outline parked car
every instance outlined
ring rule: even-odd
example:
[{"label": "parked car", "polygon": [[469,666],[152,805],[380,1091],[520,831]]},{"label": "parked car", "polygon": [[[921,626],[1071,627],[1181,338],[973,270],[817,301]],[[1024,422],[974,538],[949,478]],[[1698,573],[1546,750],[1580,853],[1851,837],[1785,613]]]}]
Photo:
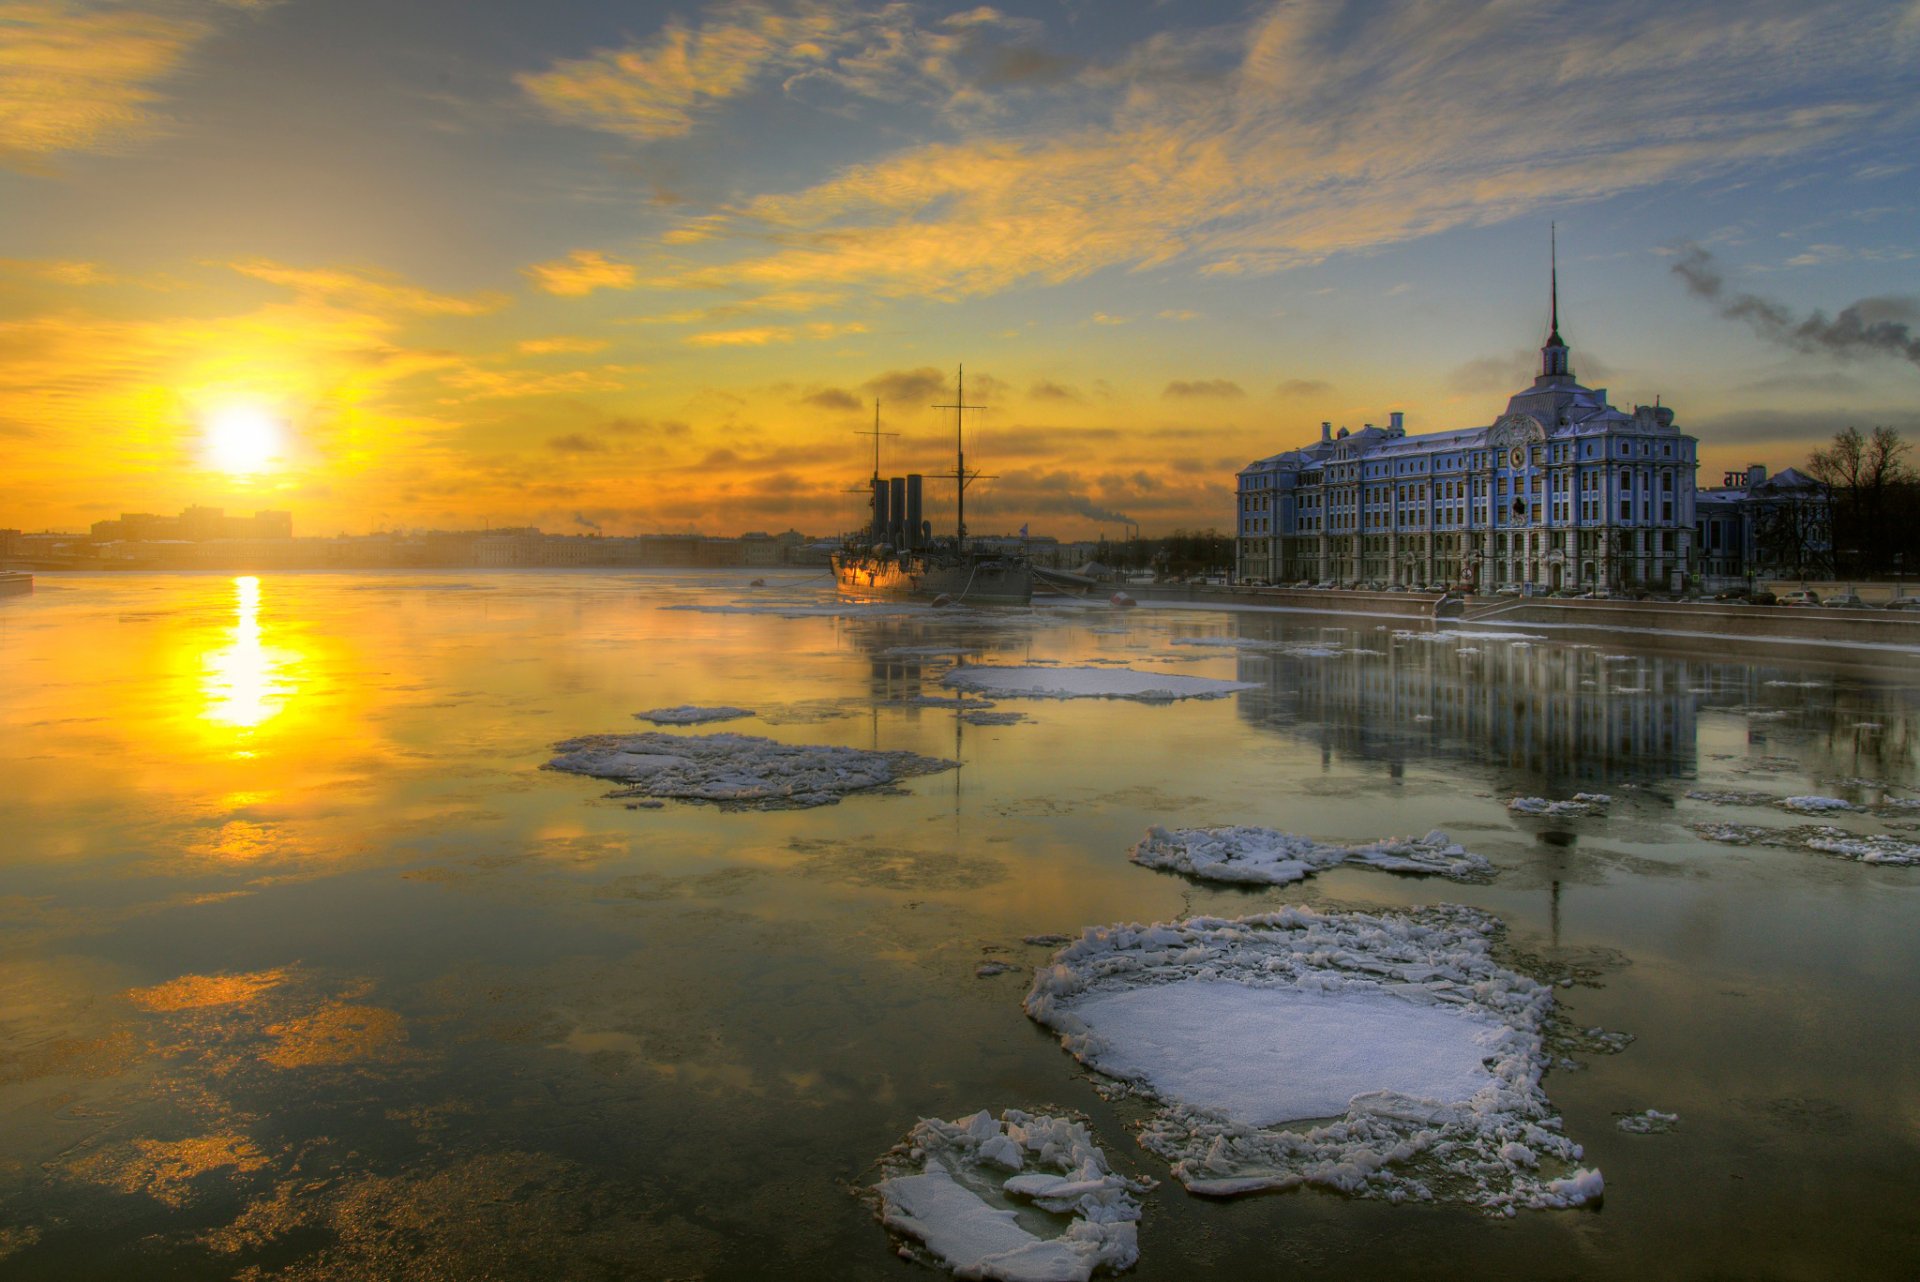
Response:
[{"label": "parked car", "polygon": [[1493,595],[1513,597],[1521,597],[1523,590],[1520,584],[1509,583],[1500,586],[1495,591]]},{"label": "parked car", "polygon": [[1889,610],[1920,611],[1920,597],[1906,597],[1902,596],[1890,601],[1884,608]]},{"label": "parked car", "polygon": [[1797,606],[1808,607],[1820,605],[1821,601],[1818,593],[1809,589],[1800,589],[1787,592],[1779,597],[1777,603],[1782,606]]},{"label": "parked car", "polygon": [[1749,604],[1760,606],[1771,606],[1777,604],[1776,595],[1770,591],[1764,590],[1757,590],[1747,599]]},{"label": "parked car", "polygon": [[1825,608],[1844,609],[1862,609],[1867,608],[1866,604],[1858,595],[1850,593],[1841,593],[1829,597],[1822,603]]}]

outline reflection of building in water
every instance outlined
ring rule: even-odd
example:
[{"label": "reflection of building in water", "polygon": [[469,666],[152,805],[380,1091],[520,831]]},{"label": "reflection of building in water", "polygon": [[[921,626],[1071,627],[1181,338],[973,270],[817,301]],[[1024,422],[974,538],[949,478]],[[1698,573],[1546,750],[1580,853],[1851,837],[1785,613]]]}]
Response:
[{"label": "reflection of building in water", "polygon": [[[1326,657],[1297,656],[1281,651],[1243,650],[1237,677],[1262,687],[1238,697],[1242,717],[1318,736],[1324,749],[1397,765],[1411,757],[1450,756],[1470,758],[1526,774],[1542,789],[1564,784],[1598,784],[1692,768],[1696,753],[1697,716],[1714,664],[1686,659],[1614,659],[1592,648],[1473,639],[1430,639],[1423,634],[1409,639],[1361,641],[1379,654],[1342,649]],[[1259,636],[1274,623],[1249,616],[1241,623],[1242,635]]]}]

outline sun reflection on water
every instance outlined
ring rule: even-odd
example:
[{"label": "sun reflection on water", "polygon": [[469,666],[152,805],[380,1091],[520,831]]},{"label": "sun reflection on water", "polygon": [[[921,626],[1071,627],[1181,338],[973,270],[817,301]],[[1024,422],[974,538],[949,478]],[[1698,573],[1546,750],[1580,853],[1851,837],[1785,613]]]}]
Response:
[{"label": "sun reflection on water", "polygon": [[297,655],[285,649],[267,645],[260,618],[261,584],[256,576],[243,576],[233,579],[235,619],[228,645],[205,654],[202,688],[205,700],[204,719],[243,730],[253,730],[278,715],[298,688],[295,670]]}]

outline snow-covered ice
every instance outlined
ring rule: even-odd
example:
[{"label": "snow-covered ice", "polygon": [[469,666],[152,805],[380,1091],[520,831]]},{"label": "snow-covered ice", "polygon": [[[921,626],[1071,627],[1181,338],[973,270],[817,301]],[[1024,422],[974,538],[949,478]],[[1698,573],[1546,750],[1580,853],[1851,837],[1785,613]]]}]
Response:
[{"label": "snow-covered ice", "polygon": [[1186,922],[1092,928],[1038,973],[1025,1001],[1028,1015],[1059,1034],[1063,1047],[1095,1071],[1122,1079],[1160,1105],[1139,1136],[1192,1192],[1221,1196],[1310,1184],[1390,1200],[1461,1200],[1492,1211],[1581,1204],[1602,1194],[1599,1172],[1574,1167],[1583,1150],[1563,1134],[1539,1081],[1550,1061],[1544,1039],[1554,1003],[1550,987],[1499,965],[1491,953],[1499,922],[1475,910],[1448,906],[1397,915],[1320,913],[1298,907],[1240,919],[1196,918]]},{"label": "snow-covered ice", "polygon": [[1616,1126],[1620,1131],[1632,1134],[1652,1134],[1669,1132],[1677,1128],[1680,1120],[1679,1115],[1650,1108],[1641,1113],[1617,1115]]},{"label": "snow-covered ice", "polygon": [[1779,802],[1781,808],[1798,813],[1813,814],[1853,810],[1857,808],[1843,799],[1814,795],[1786,797]]},{"label": "snow-covered ice", "polygon": [[1143,671],[1128,668],[967,665],[955,668],[942,678],[943,684],[992,696],[1042,698],[1102,698],[1162,702],[1192,698],[1217,698],[1258,687],[1253,683]]},{"label": "snow-covered ice", "polygon": [[[883,1178],[873,1186],[879,1217],[890,1229],[914,1241],[958,1277],[1003,1282],[1085,1282],[1096,1270],[1121,1271],[1136,1263],[1141,1183],[1112,1172],[1083,1122],[1008,1109],[997,1120],[986,1110],[954,1122],[925,1118],[879,1163]],[[1072,1220],[1061,1233],[1045,1238],[1022,1223],[1023,1205]]]},{"label": "snow-covered ice", "polygon": [[1803,844],[1809,849],[1823,853],[1837,855],[1863,863],[1908,866],[1920,864],[1920,844],[1885,835],[1861,836],[1832,829],[1806,839]]},{"label": "snow-covered ice", "polygon": [[752,710],[729,706],[680,705],[668,708],[658,708],[635,714],[635,718],[663,725],[690,725],[744,718],[754,715]]},{"label": "snow-covered ice", "polygon": [[1437,829],[1420,838],[1400,837],[1356,845],[1326,843],[1301,835],[1253,826],[1170,829],[1153,826],[1131,852],[1130,859],[1144,866],[1176,871],[1201,879],[1229,882],[1287,884],[1347,862],[1394,872],[1434,873],[1458,879],[1483,877],[1492,871],[1485,858],[1468,852]]},{"label": "snow-covered ice", "polygon": [[1516,797],[1509,800],[1506,807],[1512,812],[1525,815],[1552,818],[1565,818],[1585,816],[1607,808],[1613,800],[1610,794],[1580,792],[1566,801],[1555,801],[1539,797]]},{"label": "snow-covered ice", "polygon": [[648,732],[634,735],[591,735],[560,742],[547,768],[629,784],[614,796],[647,796],[717,803],[727,808],[782,809],[834,804],[851,792],[891,788],[905,778],[953,769],[957,763],[903,751],[874,751],[829,745],[791,745],[764,738],[728,733],[689,735]]}]

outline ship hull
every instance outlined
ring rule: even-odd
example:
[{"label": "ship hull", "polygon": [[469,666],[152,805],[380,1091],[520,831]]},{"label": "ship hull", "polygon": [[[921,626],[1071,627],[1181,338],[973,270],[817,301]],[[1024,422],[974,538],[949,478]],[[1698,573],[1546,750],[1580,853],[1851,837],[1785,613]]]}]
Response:
[{"label": "ship hull", "polygon": [[996,559],[950,561],[909,553],[903,556],[879,558],[868,554],[842,552],[832,558],[838,590],[844,595],[933,599],[944,595],[967,604],[1030,604],[1032,596],[1032,571],[1024,564]]}]

